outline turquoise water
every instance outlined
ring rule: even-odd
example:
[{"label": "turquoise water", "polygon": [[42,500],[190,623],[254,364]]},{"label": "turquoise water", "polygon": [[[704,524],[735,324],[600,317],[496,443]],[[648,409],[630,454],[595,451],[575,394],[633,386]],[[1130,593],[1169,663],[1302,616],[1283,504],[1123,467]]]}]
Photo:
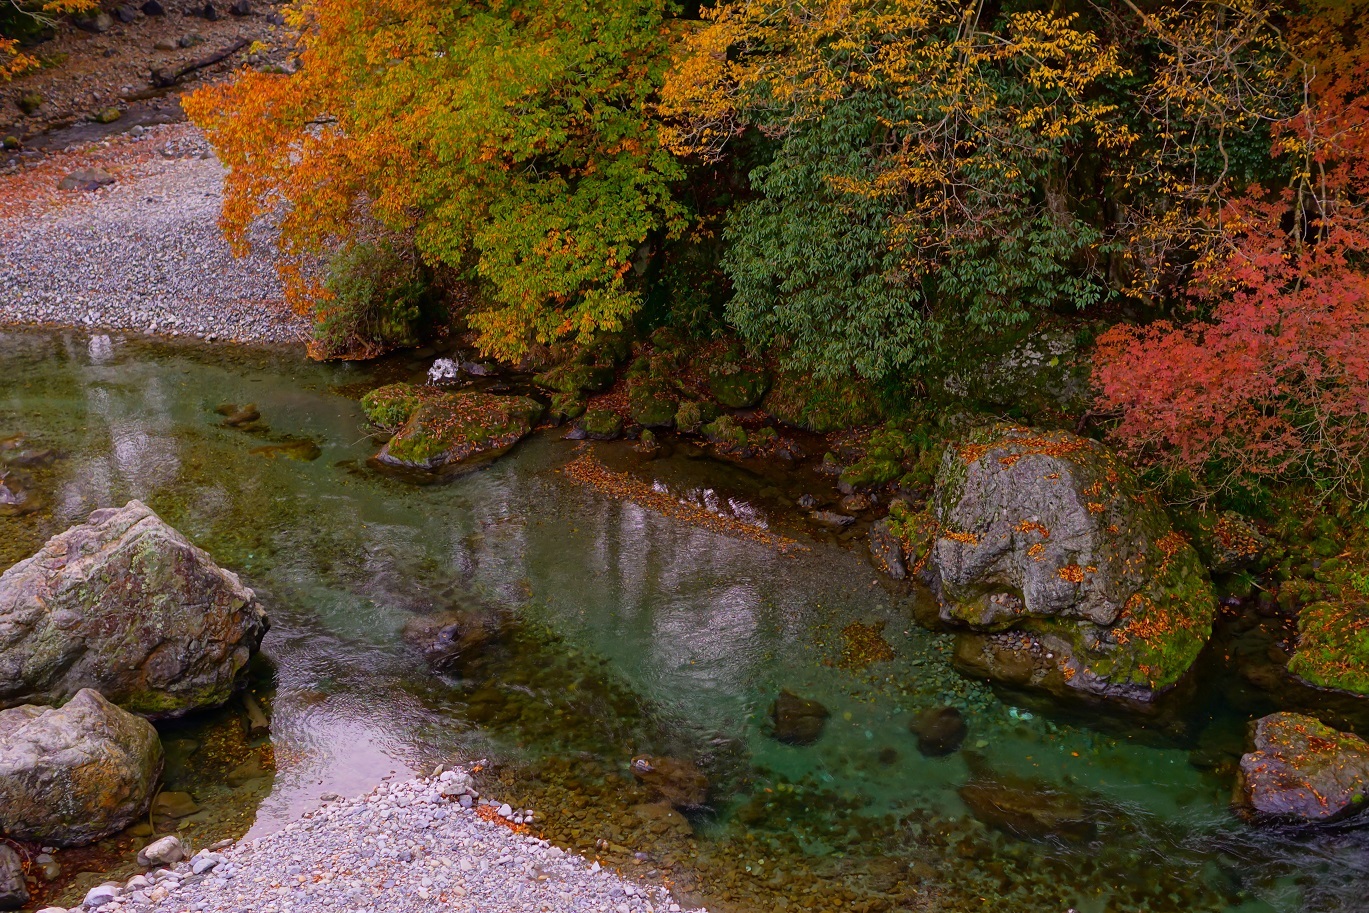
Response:
[{"label": "turquoise water", "polygon": [[[1230,763],[1245,719],[1220,707],[1190,714],[1225,764],[1195,766],[1192,748],[1140,730],[1098,730],[1007,705],[949,668],[949,640],[913,625],[912,594],[876,575],[857,541],[851,548],[788,520],[782,504],[824,484],[818,476],[767,474],[684,454],[643,462],[625,444],[577,445],[544,433],[487,469],[441,485],[420,487],[377,473],[356,397],[371,385],[420,368],[399,361],[377,368],[311,365],[288,353],[173,347],[97,334],[0,333],[0,439],[16,433],[62,454],[52,466],[27,471],[45,509],[0,521],[0,567],[19,559],[94,509],[141,498],[260,592],[273,620],[257,675],[270,708],[277,775],[267,795],[251,794],[252,834],[277,828],[331,793],[348,794],[455,759],[489,758],[505,784],[544,813],[549,835],[592,851],[605,838],[610,858],[674,880],[715,908],[1169,911],[1363,911],[1369,839],[1348,829],[1315,836],[1249,829],[1230,814]],[[723,535],[599,493],[559,471],[587,446],[606,464],[709,509],[765,524],[800,541],[795,551]],[[641,828],[627,762],[641,753],[696,760],[714,785],[685,842]],[[1019,795],[1063,803],[1088,833],[1021,838],[976,821],[957,790],[973,777],[1006,783]],[[493,633],[486,649],[444,675],[431,672],[403,635],[415,620],[453,613],[485,620]],[[768,735],[768,706],[784,687],[831,710],[823,738],[807,749],[780,744]],[[963,751],[946,758],[923,758],[907,725],[919,712],[946,704],[962,709],[970,727]],[[842,631],[854,622],[885,640],[893,658],[854,663]],[[597,806],[597,821],[578,836],[556,822],[578,791]],[[256,403],[265,428],[225,428],[218,405]],[[319,445],[318,459],[299,461],[266,447],[307,440]]]}]

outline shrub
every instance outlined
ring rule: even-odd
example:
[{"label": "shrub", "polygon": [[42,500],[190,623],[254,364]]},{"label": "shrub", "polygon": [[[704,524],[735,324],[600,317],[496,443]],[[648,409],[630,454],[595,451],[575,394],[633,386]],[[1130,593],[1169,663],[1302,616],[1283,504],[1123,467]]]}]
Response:
[{"label": "shrub", "polygon": [[318,358],[370,358],[394,348],[416,344],[421,326],[435,298],[429,279],[421,266],[403,255],[389,242],[349,244],[339,249],[329,262],[325,284],[326,296],[317,304],[312,355]]}]

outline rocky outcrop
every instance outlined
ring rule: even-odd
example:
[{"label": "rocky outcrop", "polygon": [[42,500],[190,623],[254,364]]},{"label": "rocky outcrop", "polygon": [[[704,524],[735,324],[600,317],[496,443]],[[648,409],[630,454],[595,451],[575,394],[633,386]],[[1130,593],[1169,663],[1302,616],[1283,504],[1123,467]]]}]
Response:
[{"label": "rocky outcrop", "polygon": [[392,385],[380,390],[389,391],[384,400],[386,422],[401,424],[399,429],[376,457],[377,461],[388,466],[432,472],[468,468],[485,463],[504,454],[531,431],[542,410],[541,404],[526,397],[502,396],[470,391],[451,393],[415,392],[394,389],[405,385]]},{"label": "rocky outcrop", "polygon": [[122,508],[94,511],[88,521],[50,539],[37,554],[11,567],[0,578],[0,707],[26,703],[59,704],[91,687],[122,708],[151,717],[177,716],[194,709],[221,705],[234,693],[242,673],[267,629],[266,618],[252,591],[137,500]]},{"label": "rocky outcrop", "polygon": [[116,707],[91,689],[84,689],[59,709],[28,705],[0,711],[0,829],[13,838],[63,846],[84,845],[121,830],[146,811],[163,766],[163,752],[155,729],[145,720]]},{"label": "rocky outcrop", "polygon": [[1098,442],[1063,432],[1045,432],[999,424],[973,433],[958,446],[948,447],[937,476],[931,514],[937,528],[926,568],[939,597],[941,621],[964,632],[956,653],[962,667],[995,680],[1065,694],[1083,694],[1145,703],[1174,686],[1191,666],[1209,637],[1217,605],[1209,578],[1187,539],[1175,531],[1162,508],[1141,493],[1132,473]]},{"label": "rocky outcrop", "polygon": [[1253,726],[1252,750],[1241,757],[1236,793],[1236,809],[1250,819],[1305,823],[1328,823],[1363,813],[1369,788],[1369,744],[1355,735],[1338,732],[1313,718],[1293,713],[1276,713],[1259,719]]}]

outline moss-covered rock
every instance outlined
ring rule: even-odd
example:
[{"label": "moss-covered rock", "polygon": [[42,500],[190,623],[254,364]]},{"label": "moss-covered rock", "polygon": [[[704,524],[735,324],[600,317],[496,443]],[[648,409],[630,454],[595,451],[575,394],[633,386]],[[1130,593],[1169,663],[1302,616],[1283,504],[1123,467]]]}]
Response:
[{"label": "moss-covered rock", "polygon": [[810,375],[782,372],[776,375],[763,401],[764,409],[784,424],[818,433],[826,433],[879,421],[880,416],[875,397],[868,385],[854,378],[841,381],[820,380]]},{"label": "moss-covered rock", "polygon": [[587,406],[587,402],[582,396],[572,393],[558,393],[551,398],[548,418],[557,424],[572,421],[585,413]]},{"label": "moss-covered rock", "polygon": [[691,434],[699,433],[704,425],[716,419],[718,415],[718,409],[711,403],[685,400],[681,402],[676,410],[675,423],[678,430]]},{"label": "moss-covered rock", "polygon": [[370,391],[361,400],[362,408],[368,420],[377,426],[392,432],[403,426],[418,408],[424,400],[436,395],[436,391],[407,383],[396,383],[383,386]]},{"label": "moss-covered rock", "polygon": [[1228,574],[1254,567],[1270,547],[1270,542],[1252,523],[1233,511],[1226,511],[1201,513],[1186,511],[1176,515],[1176,527],[1190,537],[1209,571],[1214,574]]},{"label": "moss-covered rock", "polygon": [[752,407],[761,401],[769,385],[769,378],[763,370],[750,369],[738,362],[727,361],[714,367],[709,373],[708,382],[710,392],[721,405],[730,408],[739,409]]},{"label": "moss-covered rock", "polygon": [[1313,718],[1292,713],[1275,713],[1260,719],[1253,727],[1251,751],[1241,757],[1236,794],[1236,809],[1255,821],[1313,824],[1330,823],[1361,814],[1369,805],[1369,744],[1355,735],[1338,732]]},{"label": "moss-covered rock", "polygon": [[1362,697],[1369,697],[1369,600],[1360,597],[1315,602],[1303,608],[1298,617],[1298,643],[1288,666],[1288,671],[1314,686],[1342,691]]},{"label": "moss-covered rock", "polygon": [[575,394],[585,392],[602,392],[612,385],[616,376],[616,370],[611,366],[588,364],[578,361],[564,362],[535,377],[533,382],[542,388],[558,393]]},{"label": "moss-covered rock", "polygon": [[542,409],[536,401],[524,397],[498,396],[476,392],[464,391],[455,393],[439,393],[425,399],[376,457],[380,463],[402,468],[434,471],[485,462],[503,454],[530,432]]},{"label": "moss-covered rock", "polygon": [[746,446],[748,439],[746,430],[729,415],[724,414],[702,427],[701,432],[709,441],[730,449],[740,449]]},{"label": "moss-covered rock", "polygon": [[589,409],[578,422],[578,426],[588,438],[595,440],[612,440],[621,436],[623,428],[622,418],[617,414],[611,411],[602,409]]},{"label": "moss-covered rock", "polygon": [[931,513],[939,527],[929,566],[944,622],[976,633],[962,643],[961,663],[981,674],[1062,694],[1074,692],[1146,702],[1175,685],[1192,665],[1210,635],[1217,606],[1212,585],[1191,544],[1175,530],[1161,507],[1142,493],[1133,473],[1097,442],[1063,432],[1041,432],[1017,426],[999,425],[979,430],[946,451],[937,478]]}]

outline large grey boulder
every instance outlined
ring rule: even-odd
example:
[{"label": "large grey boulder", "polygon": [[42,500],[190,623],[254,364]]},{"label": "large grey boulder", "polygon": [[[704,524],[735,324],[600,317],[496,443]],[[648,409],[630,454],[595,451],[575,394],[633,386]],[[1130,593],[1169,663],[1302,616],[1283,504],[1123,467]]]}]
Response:
[{"label": "large grey boulder", "polygon": [[0,711],[0,829],[12,838],[62,846],[82,846],[121,830],[146,811],[163,767],[163,754],[158,735],[150,723],[111,704],[93,690],[85,689],[59,709],[29,705]]},{"label": "large grey boulder", "polygon": [[1262,717],[1253,727],[1252,750],[1241,757],[1236,794],[1236,809],[1252,819],[1304,823],[1328,823],[1361,813],[1369,803],[1369,744],[1355,735],[1339,732],[1308,716],[1283,712]]},{"label": "large grey boulder", "polygon": [[88,521],[50,539],[39,552],[0,575],[0,707],[26,703],[60,704],[84,688],[93,688],[122,708],[151,717],[177,716],[194,709],[222,705],[232,694],[244,669],[267,629],[266,618],[252,591],[137,500],[122,508],[95,511]]},{"label": "large grey boulder", "polygon": [[929,577],[939,596],[941,621],[964,631],[956,651],[961,667],[1007,683],[1052,691],[1147,702],[1177,683],[1194,662],[1209,636],[1217,605],[1210,581],[1189,541],[1174,530],[1164,510],[1141,491],[1132,473],[1098,442],[1064,432],[1044,432],[1012,425],[998,425],[975,431],[959,445],[948,448],[939,471],[932,506],[936,537],[930,546]]}]

